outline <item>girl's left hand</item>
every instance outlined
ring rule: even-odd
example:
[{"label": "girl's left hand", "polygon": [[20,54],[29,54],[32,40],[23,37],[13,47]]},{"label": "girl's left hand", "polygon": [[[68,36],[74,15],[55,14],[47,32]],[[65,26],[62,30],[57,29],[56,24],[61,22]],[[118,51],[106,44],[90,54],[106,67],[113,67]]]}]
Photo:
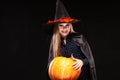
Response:
[{"label": "girl's left hand", "polygon": [[81,69],[83,65],[83,61],[79,59],[73,57],[73,54],[71,57],[74,61],[75,59],[75,61],[72,66],[73,66],[74,69],[78,71],[81,71]]}]

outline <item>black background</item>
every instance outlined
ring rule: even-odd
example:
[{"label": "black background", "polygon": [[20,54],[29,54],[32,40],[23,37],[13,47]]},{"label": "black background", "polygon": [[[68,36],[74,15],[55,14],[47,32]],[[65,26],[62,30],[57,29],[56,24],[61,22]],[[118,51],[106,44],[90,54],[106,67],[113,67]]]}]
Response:
[{"label": "black background", "polygon": [[[42,27],[48,20],[54,19],[55,7],[56,0],[50,0],[28,1],[21,1],[23,0],[17,1],[8,1],[0,2],[0,25],[2,29],[1,38],[1,48],[0,52],[1,56],[0,55],[1,63],[1,80],[9,80],[7,79],[16,80],[48,80],[47,69],[47,63],[49,44],[50,40],[50,36],[46,34],[46,33]],[[76,30],[83,33],[83,34],[87,39],[93,51],[94,59],[95,59],[97,72],[98,80],[118,80],[119,76],[119,69],[120,65],[119,60],[119,52],[120,54],[119,47],[119,40],[120,15],[119,8],[120,8],[119,4],[114,3],[108,4],[103,3],[105,2],[101,2],[89,3],[78,0],[62,0],[65,5],[71,17],[81,19],[81,21],[79,25]]]}]

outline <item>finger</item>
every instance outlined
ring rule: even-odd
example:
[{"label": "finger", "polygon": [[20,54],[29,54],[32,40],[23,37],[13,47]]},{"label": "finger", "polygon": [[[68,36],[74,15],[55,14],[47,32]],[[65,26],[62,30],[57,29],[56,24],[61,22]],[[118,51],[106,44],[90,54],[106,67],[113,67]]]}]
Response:
[{"label": "finger", "polygon": [[77,65],[73,66],[74,69],[78,71],[81,70],[81,66],[79,64],[75,64]]},{"label": "finger", "polygon": [[83,63],[81,60],[76,59],[76,60],[73,64],[73,66],[79,63],[79,65],[81,65],[82,67]]},{"label": "finger", "polygon": [[74,66],[78,64],[77,61],[73,63],[72,66]]},{"label": "finger", "polygon": [[83,65],[83,62],[81,60],[77,60],[77,61],[73,63],[73,68],[77,70],[80,70]]},{"label": "finger", "polygon": [[71,54],[71,58],[76,61],[77,59],[72,55],[74,54]]},{"label": "finger", "polygon": [[73,67],[76,68],[82,65],[78,62],[74,62],[76,63],[73,63]]},{"label": "finger", "polygon": [[79,67],[75,69],[78,71],[81,71],[81,67]]}]

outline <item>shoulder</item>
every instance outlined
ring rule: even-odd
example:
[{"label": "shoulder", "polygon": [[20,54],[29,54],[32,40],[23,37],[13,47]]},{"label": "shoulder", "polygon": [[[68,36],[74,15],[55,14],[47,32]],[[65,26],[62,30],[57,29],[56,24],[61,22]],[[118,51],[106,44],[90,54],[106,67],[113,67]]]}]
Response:
[{"label": "shoulder", "polygon": [[71,36],[73,38],[83,38],[83,34],[76,33],[72,33]]},{"label": "shoulder", "polygon": [[72,41],[77,42],[75,43],[83,44],[86,40],[84,38],[83,34],[74,33],[72,34],[71,35]]}]

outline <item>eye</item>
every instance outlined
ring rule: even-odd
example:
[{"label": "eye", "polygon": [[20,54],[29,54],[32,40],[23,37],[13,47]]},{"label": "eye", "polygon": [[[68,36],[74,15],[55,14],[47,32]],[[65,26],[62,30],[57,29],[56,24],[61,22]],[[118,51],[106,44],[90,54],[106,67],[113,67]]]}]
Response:
[{"label": "eye", "polygon": [[69,24],[67,24],[66,27],[69,27]]},{"label": "eye", "polygon": [[70,24],[59,24],[58,27],[61,28],[69,28]]},{"label": "eye", "polygon": [[62,29],[63,25],[58,25],[60,29],[61,27]]},{"label": "eye", "polygon": [[64,25],[59,25],[60,27]]}]

